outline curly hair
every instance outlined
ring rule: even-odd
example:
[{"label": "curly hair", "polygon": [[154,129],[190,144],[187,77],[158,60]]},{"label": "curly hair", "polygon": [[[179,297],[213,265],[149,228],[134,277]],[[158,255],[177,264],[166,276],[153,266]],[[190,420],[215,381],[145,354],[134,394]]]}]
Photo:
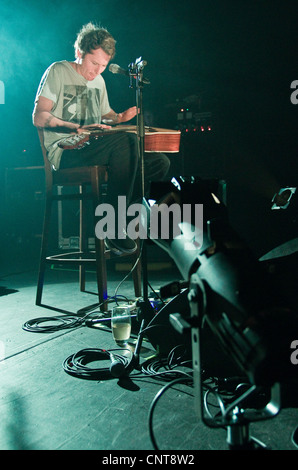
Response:
[{"label": "curly hair", "polygon": [[105,53],[109,55],[112,59],[115,55],[115,47],[116,41],[108,31],[104,28],[97,26],[90,22],[82,27],[77,36],[76,40],[74,44],[76,59],[77,57],[77,51],[79,50],[83,57],[92,50],[98,49],[99,48],[103,49]]}]

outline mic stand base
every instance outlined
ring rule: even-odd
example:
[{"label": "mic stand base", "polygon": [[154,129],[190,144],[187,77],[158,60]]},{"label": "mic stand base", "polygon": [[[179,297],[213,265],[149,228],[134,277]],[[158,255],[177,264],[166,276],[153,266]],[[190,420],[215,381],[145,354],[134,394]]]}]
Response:
[{"label": "mic stand base", "polygon": [[232,418],[233,424],[227,427],[227,443],[230,450],[269,450],[262,442],[256,440],[252,437],[250,437],[249,426],[249,422],[243,418],[244,411],[236,407],[233,411]]}]

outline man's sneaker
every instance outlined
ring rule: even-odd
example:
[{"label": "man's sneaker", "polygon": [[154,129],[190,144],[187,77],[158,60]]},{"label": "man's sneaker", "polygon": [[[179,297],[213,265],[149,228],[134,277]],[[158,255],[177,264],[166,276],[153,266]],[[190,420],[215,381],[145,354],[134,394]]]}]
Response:
[{"label": "man's sneaker", "polygon": [[132,239],[124,232],[125,234],[125,238],[121,239],[117,238],[113,239],[105,238],[105,244],[107,248],[115,253],[115,254],[120,255],[124,253],[126,253],[130,254],[135,252],[137,248],[137,246],[136,242]]}]

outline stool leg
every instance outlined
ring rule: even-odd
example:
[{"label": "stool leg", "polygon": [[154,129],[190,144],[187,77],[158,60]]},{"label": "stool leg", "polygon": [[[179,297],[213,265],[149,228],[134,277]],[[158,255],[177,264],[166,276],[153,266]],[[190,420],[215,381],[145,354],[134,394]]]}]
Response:
[{"label": "stool leg", "polygon": [[40,306],[41,302],[43,289],[47,255],[48,243],[51,216],[52,204],[52,197],[48,195],[46,196],[45,211],[42,238],[40,254],[40,258],[38,278],[36,298],[36,305]]},{"label": "stool leg", "polygon": [[[104,240],[98,239],[95,234],[95,246],[96,268],[96,272],[98,295],[99,300],[100,310],[104,312],[108,310],[108,306],[106,301],[108,297],[107,290],[107,272],[105,252],[105,247]],[[95,230],[96,219],[95,216],[95,210],[98,204],[102,202],[101,184],[105,181],[106,173],[101,170],[94,169],[92,173],[92,189],[94,217],[94,232]]]},{"label": "stool leg", "polygon": [[[82,199],[80,199],[80,223],[79,221],[80,227],[80,250],[83,254],[87,252],[88,245],[86,225],[86,200],[84,199],[84,195],[86,192],[86,188],[81,185],[79,189],[81,196],[82,194]],[[86,279],[86,273],[85,266],[81,264],[79,267],[79,277],[80,291],[83,292],[85,291]]]},{"label": "stool leg", "polygon": [[105,249],[104,240],[99,240],[95,238],[96,263],[96,272],[98,292],[99,303],[101,311],[105,312],[109,309],[106,301],[108,297],[107,288],[107,272],[105,254]]}]

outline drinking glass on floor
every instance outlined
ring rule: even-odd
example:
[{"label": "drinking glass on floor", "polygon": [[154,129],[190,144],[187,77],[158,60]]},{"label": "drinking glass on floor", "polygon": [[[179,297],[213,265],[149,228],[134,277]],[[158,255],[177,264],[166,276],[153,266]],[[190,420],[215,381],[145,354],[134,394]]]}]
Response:
[{"label": "drinking glass on floor", "polygon": [[118,305],[112,308],[112,313],[111,322],[113,338],[118,346],[125,348],[130,337],[131,331],[131,319],[130,310],[128,306],[122,306]]}]

